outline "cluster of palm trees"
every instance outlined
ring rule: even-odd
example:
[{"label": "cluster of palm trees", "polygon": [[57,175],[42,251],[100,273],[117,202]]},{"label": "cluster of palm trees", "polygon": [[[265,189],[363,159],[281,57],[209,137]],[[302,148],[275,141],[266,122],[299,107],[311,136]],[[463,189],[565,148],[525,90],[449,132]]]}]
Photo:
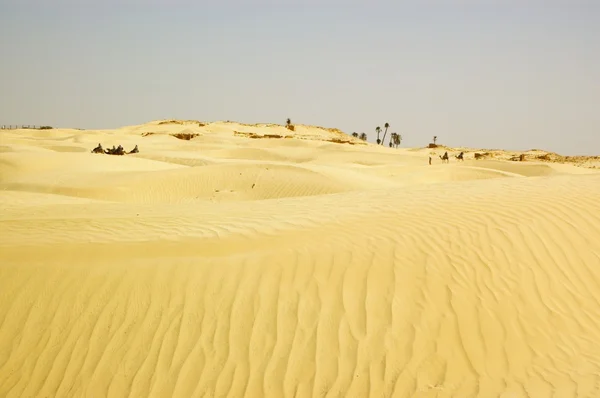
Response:
[{"label": "cluster of palm trees", "polygon": [[393,147],[398,148],[398,146],[400,146],[402,140],[402,136],[400,134],[393,132],[395,133],[391,133],[391,139],[389,143],[389,147]]},{"label": "cluster of palm trees", "polygon": [[353,132],[352,135],[353,137],[358,138],[364,141],[368,140],[366,139],[368,138],[366,133],[361,133]]},{"label": "cluster of palm trees", "polygon": [[[387,132],[390,126],[387,122],[384,125],[385,130],[383,132],[383,138],[379,138],[382,131],[381,127],[377,126],[375,130],[377,134],[377,139],[376,141],[378,145],[384,145],[385,139],[387,135]],[[401,145],[402,137],[400,134],[393,132],[395,133],[391,133],[389,142],[388,144],[390,148],[394,147],[396,148]],[[351,135],[356,138],[360,138],[361,140],[365,141],[367,140],[367,136],[364,132],[359,134],[355,132]]]},{"label": "cluster of palm trees", "polygon": [[[394,147],[396,148],[401,145],[402,137],[400,134],[393,132],[390,137],[389,146],[390,148]],[[384,145],[385,139],[390,125],[386,122],[384,125],[385,131],[384,129],[383,139],[380,139],[381,127],[376,127],[377,139],[376,141],[378,145]],[[358,138],[364,141],[367,141],[367,134],[363,132],[361,133],[353,132],[352,135],[353,137]],[[286,121],[286,127],[293,131],[294,129],[290,117]]]}]

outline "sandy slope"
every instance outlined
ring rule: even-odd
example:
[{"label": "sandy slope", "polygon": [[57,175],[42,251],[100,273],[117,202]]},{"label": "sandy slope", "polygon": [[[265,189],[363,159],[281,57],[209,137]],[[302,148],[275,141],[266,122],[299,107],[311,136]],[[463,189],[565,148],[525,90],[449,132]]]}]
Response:
[{"label": "sandy slope", "polygon": [[[215,396],[484,397],[599,397],[600,393],[600,174],[596,170],[548,162],[512,162],[494,159],[426,165],[430,150],[407,150],[327,142],[341,137],[339,132],[299,126],[293,134],[281,126],[249,126],[233,123],[195,124],[191,122],[134,126],[111,131],[50,130],[2,132],[0,168],[0,396],[175,397]],[[140,146],[141,154],[118,157],[88,153],[99,141],[106,145]],[[289,138],[249,138],[234,133],[293,135]],[[187,142],[169,135],[183,131],[199,136]]]}]

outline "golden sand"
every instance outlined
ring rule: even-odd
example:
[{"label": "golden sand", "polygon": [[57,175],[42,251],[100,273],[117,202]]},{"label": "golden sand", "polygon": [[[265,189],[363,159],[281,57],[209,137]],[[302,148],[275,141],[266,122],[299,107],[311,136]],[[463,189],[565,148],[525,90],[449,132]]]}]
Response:
[{"label": "golden sand", "polygon": [[[513,154],[497,150],[484,160],[473,160],[473,151],[466,151],[465,162],[456,161],[452,150],[449,165],[437,158],[447,149],[391,149],[364,143],[335,130],[298,125],[293,132],[281,126],[179,122],[155,123],[107,131],[21,130],[0,132],[0,397],[557,397],[600,397],[600,176],[594,159],[574,162],[589,168],[540,160],[536,151],[524,162],[507,161]],[[89,153],[100,142],[106,147],[121,144],[128,150],[139,144],[140,154],[117,156]],[[193,134],[190,141],[175,138],[172,134]]]}]

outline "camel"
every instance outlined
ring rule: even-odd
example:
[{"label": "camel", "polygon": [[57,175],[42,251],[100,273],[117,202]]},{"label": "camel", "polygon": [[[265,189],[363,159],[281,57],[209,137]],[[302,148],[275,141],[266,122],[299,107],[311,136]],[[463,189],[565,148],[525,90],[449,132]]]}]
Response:
[{"label": "camel", "polygon": [[127,152],[126,152],[122,146],[120,145],[117,147],[113,146],[112,148],[104,149],[101,144],[98,144],[98,146],[92,150],[92,153],[102,153],[112,155],[119,155],[132,154],[139,153],[139,150],[137,144],[131,151]]},{"label": "camel", "polygon": [[454,156],[460,161],[464,161],[464,153],[462,152],[459,153],[461,154]]},{"label": "camel", "polygon": [[111,155],[123,155],[126,153],[121,145],[120,145],[116,148],[113,146],[111,149],[105,150],[105,153]]},{"label": "camel", "polygon": [[439,156],[443,163],[446,162],[444,163],[449,163],[449,157],[447,151],[446,151],[443,156]]}]

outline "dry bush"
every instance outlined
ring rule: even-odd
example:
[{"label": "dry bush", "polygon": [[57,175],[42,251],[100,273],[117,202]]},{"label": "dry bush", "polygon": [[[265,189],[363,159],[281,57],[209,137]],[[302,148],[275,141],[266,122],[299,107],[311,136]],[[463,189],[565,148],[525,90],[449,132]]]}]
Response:
[{"label": "dry bush", "polygon": [[233,132],[234,136],[249,137],[254,133],[241,132],[239,131],[235,131]]},{"label": "dry bush", "polygon": [[199,136],[199,134],[185,133],[178,133],[174,134],[170,134],[173,136],[179,139],[184,140],[190,140],[198,136]]},{"label": "dry bush", "polygon": [[158,125],[175,124],[182,125],[183,123],[182,121],[174,120],[166,120],[168,121],[163,121],[158,123]]},{"label": "dry bush", "polygon": [[345,140],[337,138],[334,138],[327,141],[335,143],[346,144],[355,145],[356,143],[352,141],[348,140]]},{"label": "dry bush", "polygon": [[194,120],[165,120],[167,121],[162,121],[158,123],[158,125],[162,125],[173,124],[179,125],[194,124],[198,124],[200,128],[201,127],[205,126],[205,124],[201,122]]},{"label": "dry bush", "polygon": [[[255,133],[249,132],[244,132],[234,131],[234,135],[249,138],[255,139],[264,138],[284,138],[282,135],[274,134],[265,134],[263,135]],[[292,136],[286,136],[285,138],[292,138]]]}]

